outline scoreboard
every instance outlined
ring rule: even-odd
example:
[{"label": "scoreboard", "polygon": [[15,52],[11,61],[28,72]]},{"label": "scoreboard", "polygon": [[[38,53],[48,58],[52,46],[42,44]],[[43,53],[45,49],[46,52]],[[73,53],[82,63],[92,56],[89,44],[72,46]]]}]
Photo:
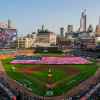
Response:
[{"label": "scoreboard", "polygon": [[11,42],[13,42],[14,38],[18,37],[17,36],[17,30],[15,29],[4,28],[0,28],[0,48],[4,48],[9,47]]}]

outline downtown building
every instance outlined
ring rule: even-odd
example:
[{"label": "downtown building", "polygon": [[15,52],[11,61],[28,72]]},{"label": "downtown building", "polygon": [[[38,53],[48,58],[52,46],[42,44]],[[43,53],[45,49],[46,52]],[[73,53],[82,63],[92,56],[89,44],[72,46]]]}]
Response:
[{"label": "downtown building", "polygon": [[36,40],[34,44],[33,43],[33,47],[45,47],[56,46],[56,34],[52,32],[45,29],[44,30],[44,26],[42,26],[42,29],[38,29],[37,35],[36,36]]},{"label": "downtown building", "polygon": [[99,18],[99,22],[97,26],[96,27],[95,33],[96,41],[97,44],[100,43],[100,16]]},{"label": "downtown building", "polygon": [[79,31],[82,32],[86,32],[86,20],[87,22],[86,18],[87,20],[86,10],[84,10],[83,12],[82,10],[80,22],[80,26]]},{"label": "downtown building", "polygon": [[60,35],[63,39],[64,35],[64,28],[62,26],[60,29]]},{"label": "downtown building", "polygon": [[91,24],[89,26],[87,30],[87,21],[86,8],[83,12],[82,10],[80,21],[80,25],[78,37],[77,42],[78,40],[79,48],[82,49],[86,50],[89,49],[95,49],[96,47],[95,37],[95,33],[93,32],[93,28]]},{"label": "downtown building", "polygon": [[56,44],[56,34],[50,31],[46,30],[44,30],[44,26],[42,26],[42,29],[38,29],[37,33],[34,32],[30,34],[27,34],[27,36],[22,36],[17,38],[16,43],[16,47],[19,48],[31,48],[42,47],[46,47],[55,46]]},{"label": "downtown building", "polygon": [[69,39],[65,37],[61,38],[63,37],[57,36],[57,45],[60,50],[66,50],[74,48],[73,47],[74,42],[72,40],[72,39],[73,38]]},{"label": "downtown building", "polygon": [[35,43],[36,38],[36,34],[28,34],[27,36],[23,36],[19,37],[16,39],[16,43],[15,43],[17,48],[22,48],[20,49],[28,48],[32,48],[33,46],[34,41]]},{"label": "downtown building", "polygon": [[73,47],[73,41],[72,34],[74,33],[73,30],[73,25],[68,25],[67,28],[67,33],[62,26],[60,29],[60,33],[61,34],[57,35],[57,43],[56,43],[59,49],[61,50],[65,50],[68,49],[66,50],[74,48]]},{"label": "downtown building", "polygon": [[68,25],[67,28],[67,33],[72,33],[73,31],[73,25]]}]

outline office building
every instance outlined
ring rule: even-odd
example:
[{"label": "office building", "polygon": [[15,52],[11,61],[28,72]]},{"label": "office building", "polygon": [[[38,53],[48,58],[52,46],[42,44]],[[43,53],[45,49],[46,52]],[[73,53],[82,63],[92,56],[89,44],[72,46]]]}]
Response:
[{"label": "office building", "polygon": [[36,39],[36,33],[31,33],[33,34],[26,34],[28,35],[23,37],[23,36],[17,38],[16,43],[15,43],[18,49],[19,48],[32,48],[34,43],[35,43]]},{"label": "office building", "polygon": [[38,32],[36,37],[36,41],[33,46],[36,47],[36,46],[40,46],[41,48],[41,46],[46,47],[47,46],[56,45],[56,34],[52,32],[47,30],[42,27],[42,29],[38,29]]},{"label": "office building", "polygon": [[96,32],[96,37],[100,37],[100,16],[99,18],[99,22],[97,26],[96,27],[95,34]]},{"label": "office building", "polygon": [[16,40],[17,48],[32,48],[33,43],[33,39],[31,38],[25,37],[21,37]]},{"label": "office building", "polygon": [[96,47],[96,45],[95,38],[88,37],[86,38],[81,38],[80,41],[80,48],[85,50],[90,49],[95,49]]},{"label": "office building", "polygon": [[92,33],[93,32],[93,28],[91,24],[90,24],[87,30],[88,33]]},{"label": "office building", "polygon": [[67,28],[67,33],[72,33],[73,31],[73,25],[68,25]]},{"label": "office building", "polygon": [[87,15],[86,14],[86,10],[84,10],[84,12],[83,10],[81,14],[80,25],[80,32],[86,32],[86,19]]},{"label": "office building", "polygon": [[95,34],[96,38],[96,42],[97,44],[100,43],[100,16],[99,18],[99,22],[97,26],[96,27]]},{"label": "office building", "polygon": [[61,37],[64,37],[64,28],[62,26],[60,29],[60,33]]}]

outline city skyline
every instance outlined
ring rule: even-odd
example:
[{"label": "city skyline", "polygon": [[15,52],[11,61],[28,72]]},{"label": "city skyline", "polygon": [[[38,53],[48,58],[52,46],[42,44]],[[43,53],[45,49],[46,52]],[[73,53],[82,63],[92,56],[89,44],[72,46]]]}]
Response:
[{"label": "city skyline", "polygon": [[25,34],[29,33],[33,31],[36,31],[36,29],[41,27],[42,23],[43,24],[49,29],[52,31],[57,32],[59,32],[59,28],[62,27],[66,28],[67,31],[67,25],[70,24],[74,25],[74,28],[75,30],[79,28],[80,24],[80,20],[82,9],[86,9],[87,11],[87,28],[89,24],[92,24],[94,29],[98,23],[98,19],[99,15],[100,15],[98,11],[100,10],[99,3],[100,1],[98,0],[93,1],[89,0],[78,0],[74,2],[73,0],[54,0],[44,0],[44,2],[40,2],[40,0],[21,0],[12,0],[9,2],[6,0],[2,0],[0,4],[0,13],[1,11],[0,21],[5,21],[9,19],[10,19],[15,23],[17,30],[18,28],[19,33],[25,33]]}]

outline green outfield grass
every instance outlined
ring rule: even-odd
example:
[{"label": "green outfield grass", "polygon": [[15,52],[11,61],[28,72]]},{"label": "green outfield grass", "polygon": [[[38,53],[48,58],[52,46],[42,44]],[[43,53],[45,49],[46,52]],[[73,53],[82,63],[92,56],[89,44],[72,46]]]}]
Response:
[{"label": "green outfield grass", "polygon": [[[46,94],[47,89],[46,86],[48,79],[48,70],[38,71],[34,72],[34,71],[30,74],[23,73],[18,71],[17,69],[24,68],[30,68],[35,67],[40,68],[41,66],[41,68],[45,67],[47,68],[52,67],[52,83],[56,83],[58,85],[56,86],[52,89],[52,90],[54,94],[53,95],[53,96],[60,95],[67,92],[68,91],[72,88],[79,84],[80,82],[85,80],[91,76],[96,73],[97,68],[95,64],[96,63],[84,65],[77,64],[79,65],[32,65],[26,64],[20,65],[22,64],[14,65],[10,64],[10,62],[14,59],[8,58],[10,59],[2,60],[2,62],[6,71],[9,76],[10,77],[15,80],[22,84],[29,89],[34,93],[38,95],[44,96],[48,96]],[[74,75],[69,74],[67,70],[69,67],[73,67],[74,69],[78,69],[79,71],[79,73],[75,75],[73,74]],[[56,66],[58,67],[62,67],[59,69],[60,68],[56,68]],[[63,69],[64,68],[66,69]]]}]

